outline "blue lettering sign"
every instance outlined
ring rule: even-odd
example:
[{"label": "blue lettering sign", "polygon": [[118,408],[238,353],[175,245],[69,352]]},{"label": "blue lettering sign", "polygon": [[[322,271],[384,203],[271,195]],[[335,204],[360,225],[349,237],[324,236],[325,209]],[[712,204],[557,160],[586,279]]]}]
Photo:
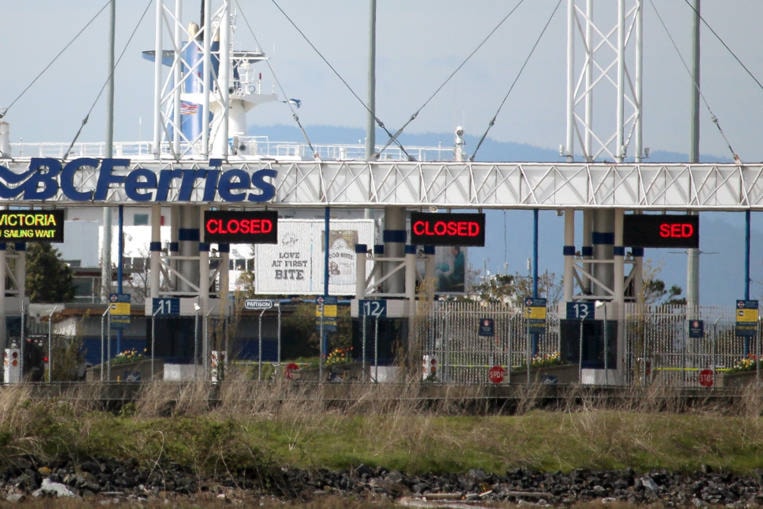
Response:
[{"label": "blue lettering sign", "polygon": [[232,202],[266,202],[274,198],[276,193],[275,182],[278,171],[266,168],[252,171],[239,168],[222,169],[220,160],[210,160],[210,168],[176,169],[155,170],[140,167],[130,170],[131,159],[113,158],[100,159],[92,158],[78,158],[63,164],[59,159],[47,158],[31,158],[28,170],[20,173],[0,164],[0,199],[26,201],[41,201],[64,197],[72,201],[107,201],[110,191],[122,188],[127,198],[135,202],[165,202],[170,200],[184,202],[195,200],[205,202],[217,201]]}]

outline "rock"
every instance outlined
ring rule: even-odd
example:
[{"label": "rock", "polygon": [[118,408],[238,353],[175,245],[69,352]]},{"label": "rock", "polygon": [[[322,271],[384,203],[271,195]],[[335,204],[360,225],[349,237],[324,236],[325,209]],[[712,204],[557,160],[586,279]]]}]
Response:
[{"label": "rock", "polygon": [[74,497],[75,495],[67,486],[61,483],[51,481],[47,478],[42,480],[42,486],[31,494],[35,497],[50,495],[57,497]]},{"label": "rock", "polygon": [[[283,466],[273,470],[241,469],[203,477],[181,465],[163,462],[146,470],[134,461],[93,458],[81,463],[65,459],[42,462],[35,458],[27,458],[0,471],[0,502],[18,503],[27,495],[65,497],[95,495],[100,502],[146,501],[149,505],[166,500],[170,504],[200,495],[235,505],[266,497],[288,503],[308,503],[313,499],[326,495],[356,499],[394,500],[414,494],[418,497],[435,497],[439,494],[455,495],[463,502],[507,503],[558,506],[582,504],[689,507],[740,507],[762,505],[761,471],[744,477],[700,468],[694,473],[674,473],[661,470],[637,473],[628,469],[620,471],[595,471],[580,469],[569,472],[540,472],[523,469],[511,470],[501,475],[475,469],[456,474],[409,474],[400,471],[362,465],[342,471],[324,469],[306,470]],[[51,474],[43,479],[39,473],[47,471],[38,465],[46,465]]]},{"label": "rock", "polygon": [[20,503],[24,501],[26,496],[22,493],[11,493],[6,496],[6,501],[10,503]]}]

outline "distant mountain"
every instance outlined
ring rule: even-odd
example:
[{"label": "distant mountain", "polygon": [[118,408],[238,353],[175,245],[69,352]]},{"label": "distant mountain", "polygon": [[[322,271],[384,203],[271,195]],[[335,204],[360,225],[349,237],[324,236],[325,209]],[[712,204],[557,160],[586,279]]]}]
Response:
[{"label": "distant mountain", "polygon": [[[701,214],[700,233],[700,303],[706,305],[733,306],[735,299],[744,298],[745,283],[744,270],[745,225],[743,212],[706,212]],[[527,210],[487,210],[486,247],[469,249],[468,262],[474,272],[509,273],[528,274],[527,265],[533,254],[533,213]],[[563,269],[563,218],[554,211],[540,211],[539,216],[539,272],[549,271],[561,276]],[[479,161],[518,161],[563,162],[557,151],[514,142],[500,142],[487,137],[475,159]],[[657,276],[669,285],[677,285],[686,291],[686,255],[682,250],[647,249],[645,256],[647,263],[658,270]],[[750,284],[750,298],[763,300],[763,224],[763,214],[755,213],[752,217]],[[345,143],[363,143],[365,133],[363,129],[331,126],[305,126],[312,142],[318,144]],[[400,139],[404,146],[453,146],[453,133],[404,134]],[[251,134],[267,134],[272,141],[305,141],[299,129],[291,126],[276,125],[251,129]],[[653,149],[647,162],[687,162],[688,155]],[[476,148],[478,138],[466,135],[465,139],[467,154]],[[728,162],[728,159],[702,155],[702,162]],[[379,132],[376,143],[386,143],[387,134]],[[580,243],[579,232],[582,221],[576,218],[577,235],[576,246]]]},{"label": "distant mountain", "polygon": [[[563,162],[564,158],[560,157],[558,150],[549,149],[521,143],[497,141],[488,137],[480,148],[475,161],[524,161],[547,162]],[[338,143],[363,144],[365,137],[364,129],[347,127],[329,126],[304,126],[312,143],[321,144],[334,144]],[[454,133],[404,133],[400,138],[404,146],[454,146]],[[267,135],[273,141],[288,141],[305,142],[304,136],[298,127],[284,125],[250,127],[250,135]],[[652,163],[686,162],[688,158],[687,154],[661,150],[652,150],[645,162]],[[465,137],[467,155],[471,155],[476,148],[480,137],[467,135]],[[712,155],[701,155],[702,162],[729,162],[729,158],[724,158]],[[376,137],[377,145],[386,143],[388,138],[387,134],[377,130]]]}]

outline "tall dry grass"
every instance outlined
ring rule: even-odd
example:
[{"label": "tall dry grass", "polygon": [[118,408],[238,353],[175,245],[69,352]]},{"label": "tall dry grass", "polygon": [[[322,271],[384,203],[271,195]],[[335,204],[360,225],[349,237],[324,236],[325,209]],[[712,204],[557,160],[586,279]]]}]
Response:
[{"label": "tall dry grass", "polygon": [[133,400],[108,406],[100,402],[101,390],[119,396],[119,386],[78,383],[56,392],[41,393],[41,388],[22,385],[0,387],[0,462],[28,454],[39,458],[100,456],[135,458],[149,469],[168,459],[192,466],[201,475],[242,465],[266,466],[277,461],[304,467],[333,466],[337,468],[365,463],[415,470],[504,469],[513,467],[567,470],[578,467],[669,466],[713,462],[725,468],[737,461],[729,455],[741,455],[740,468],[763,467],[763,426],[760,388],[750,387],[736,394],[710,391],[690,405],[680,393],[658,387],[624,389],[616,399],[610,391],[576,385],[565,386],[523,385],[512,387],[512,398],[501,399],[502,388],[491,386],[459,386],[423,383],[415,378],[402,378],[395,383],[312,383],[281,380],[254,382],[234,373],[221,384],[156,382],[144,384]]}]

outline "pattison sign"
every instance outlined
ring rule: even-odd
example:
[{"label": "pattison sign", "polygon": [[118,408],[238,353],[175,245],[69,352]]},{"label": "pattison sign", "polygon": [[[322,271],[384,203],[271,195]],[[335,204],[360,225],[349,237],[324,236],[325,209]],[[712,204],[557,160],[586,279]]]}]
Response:
[{"label": "pattison sign", "polygon": [[27,171],[16,172],[0,164],[0,199],[26,201],[44,201],[64,197],[77,202],[105,201],[115,189],[122,191],[126,199],[136,202],[197,201],[203,202],[218,201],[235,203],[248,202],[260,203],[271,200],[275,195],[275,180],[278,172],[273,169],[250,170],[239,168],[221,169],[219,161],[211,160],[208,168],[181,169],[177,168],[155,170],[147,168],[130,169],[131,159],[115,159],[78,158],[64,164],[59,160],[52,158],[32,158]]}]

